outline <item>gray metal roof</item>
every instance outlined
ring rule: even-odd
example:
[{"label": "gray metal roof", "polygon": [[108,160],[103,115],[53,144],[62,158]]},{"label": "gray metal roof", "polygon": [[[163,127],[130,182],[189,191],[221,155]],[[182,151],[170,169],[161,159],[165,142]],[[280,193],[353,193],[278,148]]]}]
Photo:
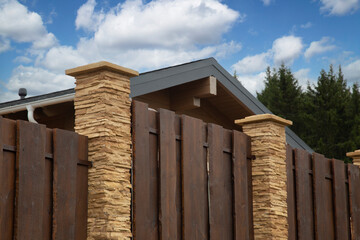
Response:
[{"label": "gray metal roof", "polygon": [[75,89],[73,88],[65,90],[50,93],[36,96],[30,97],[28,97],[24,99],[20,99],[12,101],[4,102],[5,103],[0,103],[0,109],[13,106],[16,106],[20,104],[24,104],[29,103],[36,102],[36,101],[48,99],[65,95],[71,94],[75,94]]},{"label": "gray metal roof", "polygon": [[[206,59],[200,60],[148,72],[142,73],[139,76],[131,78],[130,84],[131,90],[130,97],[134,97],[171,87],[189,82],[206,77],[211,75],[216,77],[218,81],[251,110],[255,114],[272,113],[256,98],[236,79],[230,74],[213,58],[208,58]],[[0,109],[26,103],[36,102],[40,100],[49,99],[60,96],[70,94],[74,94],[74,89],[60,91],[51,93],[8,102],[0,103]],[[314,151],[290,129],[286,127],[286,135],[287,143],[296,148],[301,148],[306,150],[311,153]]]},{"label": "gray metal roof", "polygon": [[[236,79],[230,74],[213,58],[205,59],[187,63],[140,74],[139,76],[131,78],[131,97],[134,97],[160,90],[186,83],[212,75],[235,96],[243,103],[255,114],[271,113],[272,112],[268,109],[256,98]],[[286,135],[287,143],[296,148],[301,148],[306,150],[311,153],[314,151],[290,129],[286,127]]]}]

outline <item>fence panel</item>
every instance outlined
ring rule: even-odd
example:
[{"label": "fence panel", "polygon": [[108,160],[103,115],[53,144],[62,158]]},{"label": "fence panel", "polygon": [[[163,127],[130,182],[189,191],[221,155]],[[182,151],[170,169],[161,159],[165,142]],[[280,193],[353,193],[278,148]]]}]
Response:
[{"label": "fence panel", "polygon": [[336,239],[344,240],[348,240],[350,237],[349,224],[348,199],[346,179],[346,166],[343,161],[332,159],[333,175],[333,180],[334,202],[335,226]]},{"label": "fence panel", "polygon": [[250,138],[243,133],[226,130],[216,124],[205,124],[200,120],[186,116],[177,116],[173,112],[162,109],[157,112],[148,109],[147,104],[133,101],[133,166],[133,225],[134,239],[253,239],[251,185]]},{"label": "fence panel", "polygon": [[233,196],[232,196],[231,161],[231,155],[223,152],[224,146],[224,129],[220,126],[213,124],[209,124],[208,130],[209,142],[209,180],[210,202],[210,233],[211,239],[233,239],[233,231],[232,200]]},{"label": "fence panel", "polygon": [[176,202],[177,174],[176,150],[175,121],[175,115],[173,112],[162,109],[159,112],[159,128],[160,132],[159,141],[159,166],[160,174],[159,172],[160,180],[159,184],[160,190],[160,207],[159,211],[160,231],[161,239],[179,239],[178,232],[178,222]]},{"label": "fence panel", "polygon": [[351,225],[352,240],[353,239],[360,239],[360,171],[358,166],[352,165],[348,165],[349,188],[350,202]]},{"label": "fence panel", "polygon": [[[87,160],[87,138],[74,133],[61,130],[46,129],[44,125],[35,124],[23,121],[16,121],[0,118],[0,178],[1,182],[0,189],[0,240],[21,239],[86,239],[87,209],[87,170],[90,164]],[[81,183],[80,187],[77,183],[78,179]],[[80,218],[74,216],[78,213]]]},{"label": "fence panel", "polygon": [[[343,240],[356,239],[360,239],[360,172],[359,167],[351,164],[346,164],[342,161],[326,158],[322,155],[315,153],[312,155],[303,150],[293,149],[287,145],[287,166],[288,188],[289,239],[339,239]],[[295,215],[297,220],[293,221]],[[295,167],[295,171],[291,171]]]},{"label": "fence panel", "polygon": [[296,186],[297,208],[297,214],[298,236],[299,240],[309,240],[314,239],[314,231],[313,208],[313,200],[312,177],[310,174],[311,170],[311,155],[304,150],[295,149],[295,162]]}]

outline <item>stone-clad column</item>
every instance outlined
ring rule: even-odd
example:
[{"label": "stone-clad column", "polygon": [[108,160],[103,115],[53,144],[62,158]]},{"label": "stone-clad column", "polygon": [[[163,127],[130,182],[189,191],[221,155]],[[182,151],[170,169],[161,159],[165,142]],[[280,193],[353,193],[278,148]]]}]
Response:
[{"label": "stone-clad column", "polygon": [[348,157],[354,158],[353,159],[353,164],[359,166],[360,166],[360,150],[355,150],[354,152],[350,152],[345,155]]},{"label": "stone-clad column", "polygon": [[139,72],[106,62],[100,62],[66,70],[66,74],[76,78],[75,97],[74,101],[75,111],[75,131],[80,134],[88,136],[89,142],[89,161],[93,161],[93,167],[89,169],[88,208],[88,239],[131,239],[131,233],[131,161],[131,101],[129,97],[130,91],[130,77],[137,76]]},{"label": "stone-clad column", "polygon": [[240,120],[236,120],[235,123],[241,125],[244,133],[251,137],[251,143],[252,153],[256,158],[252,163],[253,208],[253,215],[255,239],[272,239],[276,240],[283,239],[287,239],[288,233],[287,208],[287,191],[286,184],[287,180],[286,169],[286,142],[285,127],[291,125],[292,122],[270,114],[250,116]]}]

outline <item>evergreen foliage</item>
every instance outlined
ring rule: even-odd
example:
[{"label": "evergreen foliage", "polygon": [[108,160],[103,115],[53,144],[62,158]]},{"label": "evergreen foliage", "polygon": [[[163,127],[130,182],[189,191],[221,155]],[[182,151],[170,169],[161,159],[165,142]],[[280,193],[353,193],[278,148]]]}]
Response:
[{"label": "evergreen foliage", "polygon": [[275,114],[293,121],[292,130],[317,152],[323,154],[327,157],[341,159],[348,161],[346,157],[346,153],[360,148],[360,92],[358,83],[354,84],[350,90],[344,77],[340,65],[337,73],[335,73],[331,64],[328,72],[322,69],[316,85],[308,85],[307,90],[302,90],[290,69],[282,64],[278,70],[267,68],[265,80],[265,89],[257,94],[258,99]]}]

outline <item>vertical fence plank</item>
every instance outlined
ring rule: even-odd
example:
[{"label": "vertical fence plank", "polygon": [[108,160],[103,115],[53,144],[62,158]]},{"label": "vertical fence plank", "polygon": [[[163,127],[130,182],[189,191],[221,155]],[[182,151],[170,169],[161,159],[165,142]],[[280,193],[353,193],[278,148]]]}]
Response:
[{"label": "vertical fence plank", "polygon": [[159,209],[160,231],[160,239],[178,239],[177,224],[178,226],[177,219],[178,220],[176,204],[177,182],[177,172],[176,149],[175,122],[175,113],[161,108],[159,111],[159,150],[159,160],[160,182],[159,180],[160,188],[160,204]]},{"label": "vertical fence plank", "polygon": [[76,221],[75,223],[76,200],[76,188],[78,152],[78,135],[75,133],[59,129],[55,129],[53,133],[54,149],[54,163],[53,198],[54,205],[53,222],[53,239],[75,239],[75,229]]},{"label": "vertical fence plank", "polygon": [[296,214],[295,183],[295,177],[293,167],[293,163],[294,161],[293,156],[294,151],[290,145],[287,145],[286,150],[286,161],[287,183],[287,203],[288,209],[287,207],[288,215],[288,225],[289,223],[288,232],[288,239],[292,240],[296,240],[297,238]]},{"label": "vertical fence plank", "polygon": [[[147,239],[148,240],[158,240],[158,205],[157,172],[157,159],[153,156],[157,151],[157,147],[152,136],[150,139],[149,132],[149,126],[148,105],[137,101],[133,101],[133,113],[132,111],[133,121],[132,125],[133,133],[133,212],[133,229],[134,239],[139,240]],[[152,143],[148,143],[151,139]]]},{"label": "vertical fence plank", "polygon": [[343,161],[332,159],[333,173],[333,179],[334,205],[335,223],[335,227],[336,239],[341,240],[349,240],[349,218],[347,209],[348,209],[347,197],[346,184],[345,165]]},{"label": "vertical fence plank", "polygon": [[249,137],[243,133],[237,131],[233,131],[233,167],[234,189],[234,224],[235,232],[234,230],[236,240],[245,239],[253,239],[252,207],[251,186],[249,189],[249,185],[251,185],[251,170],[249,166],[251,157],[250,141],[250,137]]},{"label": "vertical fence plank", "polygon": [[313,175],[314,197],[314,201],[315,223],[315,235],[317,240],[328,239],[326,232],[333,226],[326,226],[326,220],[327,214],[325,206],[325,156],[315,153],[313,153]]},{"label": "vertical fence plank", "polygon": [[210,239],[221,239],[225,240],[229,239],[233,239],[233,230],[232,207],[232,197],[231,162],[224,158],[223,147],[223,133],[224,131],[222,127],[214,124],[208,124],[208,140],[209,146],[208,150],[209,158],[209,186],[210,196],[209,205]]},{"label": "vertical fence plank", "polygon": [[[77,165],[77,169],[76,192],[76,220],[75,239],[80,240],[87,239],[87,220],[88,198],[88,166]],[[78,152],[79,156],[78,155],[79,160],[88,161],[88,138],[84,136],[79,135],[78,142],[78,148],[79,148]]]},{"label": "vertical fence plank", "polygon": [[[52,238],[52,226],[53,220],[52,222],[53,212],[53,159],[47,158],[45,159],[44,184],[44,194],[43,217],[43,238],[44,240],[48,240]],[[46,129],[46,136],[45,153],[48,154],[52,155],[53,153],[53,133],[52,129]]]},{"label": "vertical fence plank", "polygon": [[16,171],[16,206],[15,229],[15,239],[43,239],[43,215],[44,193],[45,148],[46,129],[44,125],[35,124],[23,121],[17,121],[17,148]]},{"label": "vertical fence plank", "polygon": [[[7,121],[0,116],[0,180],[0,240],[8,240],[12,239],[13,231],[13,213],[15,193],[14,189],[15,177],[15,154],[10,152],[3,151],[3,147],[6,141],[10,136],[15,134],[16,129],[12,122]],[[6,130],[10,131],[13,134],[7,134]]]},{"label": "vertical fence plank", "polygon": [[356,240],[360,239],[360,172],[359,167],[352,164],[348,164],[349,187],[350,203],[351,225],[352,240]]},{"label": "vertical fence plank", "polygon": [[207,180],[207,164],[204,160],[203,151],[203,121],[183,115],[182,118],[182,171],[183,205],[183,239],[208,239],[208,203]]},{"label": "vertical fence plank", "polygon": [[312,182],[311,177],[309,173],[311,169],[311,157],[309,153],[304,150],[296,149],[295,152],[295,161],[296,183],[297,208],[298,236],[299,240],[309,240],[314,239],[314,232],[313,209],[313,205]]},{"label": "vertical fence plank", "polygon": [[[0,240],[8,240],[12,239],[13,231],[13,222],[15,191],[14,192],[15,174],[15,154],[10,152],[6,152],[3,148],[4,144],[9,140],[10,136],[15,134],[16,128],[11,124],[0,116],[0,180]],[[11,146],[15,146],[14,142]]]}]

